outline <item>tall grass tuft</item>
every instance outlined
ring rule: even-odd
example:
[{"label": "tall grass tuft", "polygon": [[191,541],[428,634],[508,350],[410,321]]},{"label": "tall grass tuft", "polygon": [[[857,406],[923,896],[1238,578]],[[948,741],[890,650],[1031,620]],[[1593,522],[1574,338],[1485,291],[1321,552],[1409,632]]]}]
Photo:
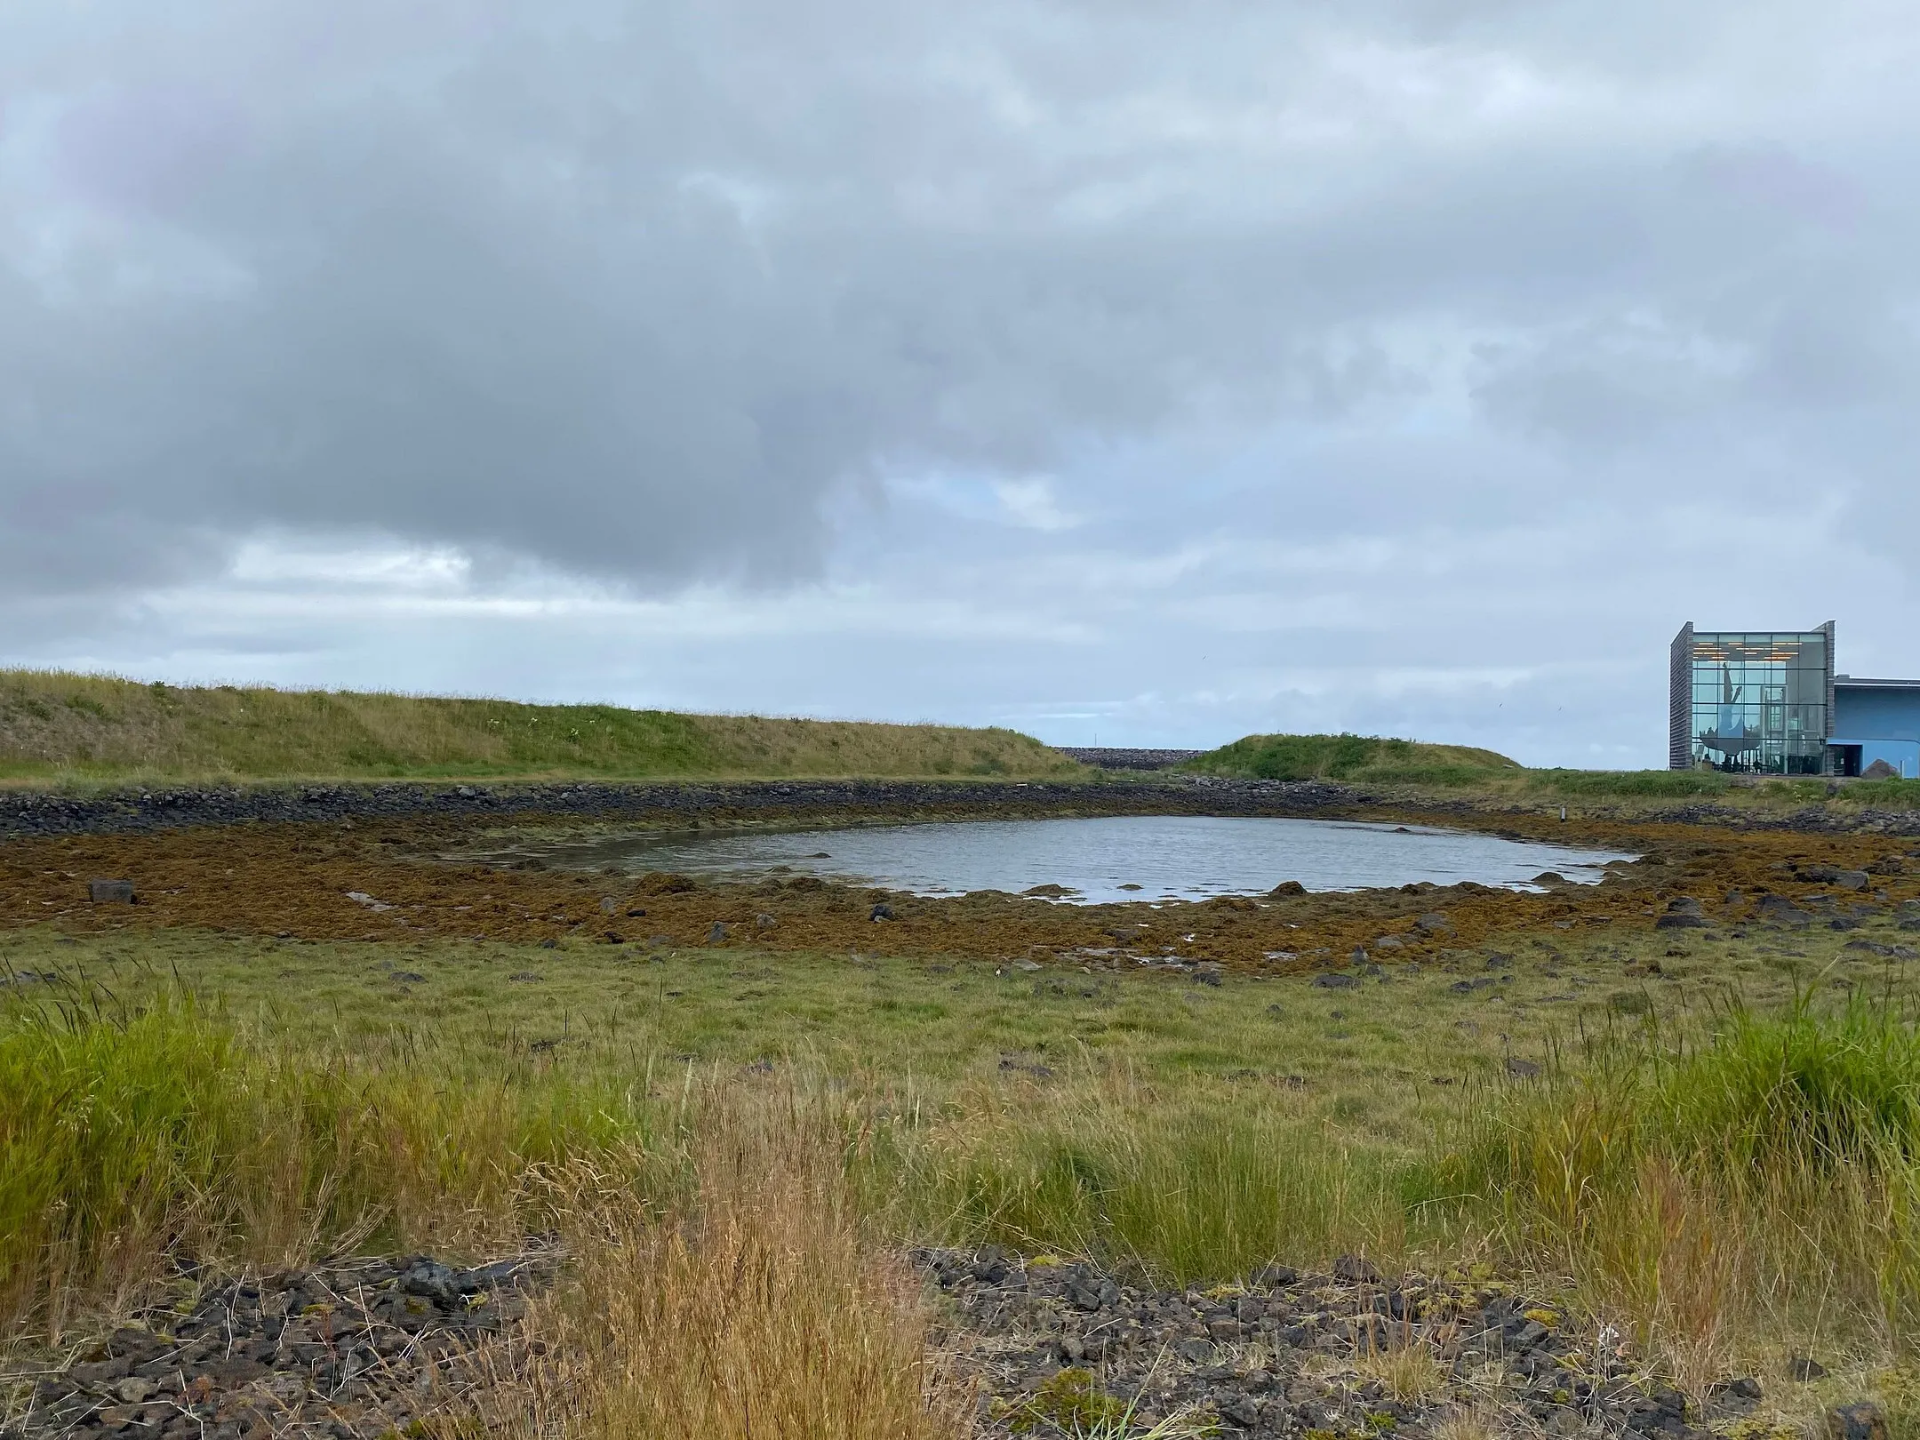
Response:
[{"label": "tall grass tuft", "polygon": [[1770,1326],[1785,1330],[1818,1313],[1834,1328],[1894,1343],[1920,1319],[1920,1051],[1911,1021],[1886,1005],[1857,996],[1835,1009],[1804,995],[1785,1012],[1764,1017],[1734,1006],[1704,1043],[1677,1045],[1655,1030],[1594,1045],[1580,1068],[1472,1123],[1470,1140],[1449,1159],[1447,1183],[1490,1207],[1515,1253],[1574,1275],[1596,1304],[1630,1321],[1684,1367],[1712,1368]]},{"label": "tall grass tuft", "polygon": [[1124,1075],[1093,1075],[1068,1090],[1031,1094],[993,1088],[967,1097],[956,1116],[899,1153],[901,1173],[887,1178],[892,1202],[910,1209],[896,1224],[948,1240],[1088,1255],[1165,1283],[1243,1277],[1276,1260],[1323,1260],[1347,1250],[1394,1258],[1406,1249],[1406,1219],[1396,1167],[1376,1150],[1351,1150],[1316,1125],[1282,1107],[1239,1108],[1227,1099],[1169,1096]]},{"label": "tall grass tuft", "polygon": [[691,1133],[692,1191],[668,1204],[664,1220],[630,1191],[593,1183],[581,1192],[592,1196],[565,1224],[578,1243],[578,1288],[550,1304],[540,1322],[557,1358],[534,1377],[528,1431],[609,1440],[642,1435],[671,1440],[942,1440],[970,1433],[970,1396],[942,1371],[930,1346],[929,1317],[912,1274],[862,1222],[845,1179],[845,1131],[790,1087],[769,1095],[732,1091],[709,1096]]},{"label": "tall grass tuft", "polygon": [[641,1105],[611,1085],[563,1079],[520,1085],[439,1082],[414,1070],[315,1060],[252,1044],[229,1024],[172,998],[130,1017],[110,1020],[73,1008],[24,1010],[0,1037],[0,1323],[57,1335],[78,1316],[114,1310],[162,1273],[170,1257],[276,1265],[357,1241],[468,1247],[517,1239],[540,1208],[540,1171],[569,1157],[638,1143],[648,1127]]}]

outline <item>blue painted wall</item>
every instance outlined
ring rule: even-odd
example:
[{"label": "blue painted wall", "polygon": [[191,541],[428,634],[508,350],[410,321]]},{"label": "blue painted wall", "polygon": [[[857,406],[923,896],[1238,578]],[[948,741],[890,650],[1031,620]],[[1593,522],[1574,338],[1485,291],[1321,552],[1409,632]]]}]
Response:
[{"label": "blue painted wall", "polygon": [[1883,758],[1903,776],[1920,779],[1920,688],[1856,689],[1836,685],[1833,733],[1830,744],[1860,745],[1862,770]]}]

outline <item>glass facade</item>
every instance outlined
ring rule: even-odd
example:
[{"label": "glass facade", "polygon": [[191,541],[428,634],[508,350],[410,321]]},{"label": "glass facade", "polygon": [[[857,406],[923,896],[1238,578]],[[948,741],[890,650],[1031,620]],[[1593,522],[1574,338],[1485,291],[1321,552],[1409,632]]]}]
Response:
[{"label": "glass facade", "polygon": [[1825,767],[1831,703],[1832,635],[1831,628],[1808,632],[1692,632],[1685,664],[1688,723],[1686,734],[1689,762],[1725,771],[1773,774],[1821,774]]}]

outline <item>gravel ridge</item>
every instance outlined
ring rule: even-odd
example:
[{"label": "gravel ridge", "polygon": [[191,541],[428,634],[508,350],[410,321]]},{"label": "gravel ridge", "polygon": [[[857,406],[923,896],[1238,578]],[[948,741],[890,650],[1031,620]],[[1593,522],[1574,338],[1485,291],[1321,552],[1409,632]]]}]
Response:
[{"label": "gravel ridge", "polygon": [[179,1303],[144,1310],[65,1366],[0,1373],[10,1394],[0,1434],[6,1440],[187,1440],[256,1440],[269,1435],[364,1440],[414,1433],[415,1422],[437,1413],[466,1411],[493,1373],[481,1359],[482,1342],[512,1330],[530,1294],[552,1280],[554,1255],[536,1251],[484,1266],[457,1270],[424,1256],[357,1260],[263,1277],[208,1280],[183,1275]]},{"label": "gravel ridge", "polygon": [[[965,817],[1077,814],[1186,814],[1297,817],[1344,811],[1388,810],[1478,823],[1549,813],[1556,805],[1489,805],[1469,797],[1415,796],[1324,780],[1259,780],[1167,772],[1094,781],[924,780],[821,780],[441,783],[412,780],[137,787],[87,794],[0,787],[0,839],[58,835],[133,833],[200,826],[375,820],[503,820],[539,817],[668,822],[678,817],[809,818],[846,814]],[[1920,810],[1840,813],[1816,805],[1774,815],[1709,803],[1688,804],[1632,815],[1609,803],[1588,801],[1580,805],[1584,825],[1694,824],[1719,828],[1833,834],[1920,835]]]},{"label": "gravel ridge", "polygon": [[1083,764],[1111,770],[1156,771],[1169,769],[1187,760],[1196,758],[1206,752],[1192,749],[1127,747],[1092,747],[1056,746],[1058,751]]},{"label": "gravel ridge", "polygon": [[[946,1301],[949,1343],[977,1384],[984,1435],[1067,1438],[1128,1414],[1139,1434],[1164,1420],[1223,1435],[1321,1440],[1427,1436],[1467,1408],[1500,1416],[1502,1432],[1699,1440],[1754,1411],[1762,1393],[1751,1377],[1728,1377],[1697,1404],[1645,1371],[1616,1334],[1572,1323],[1554,1306],[1490,1279],[1416,1274],[1385,1278],[1362,1257],[1342,1256],[1327,1273],[1272,1266],[1244,1284],[1194,1290],[1142,1288],[1089,1264],[983,1248],[916,1250],[913,1261]],[[1423,1385],[1398,1393],[1381,1378],[1395,1352],[1425,1352]]]},{"label": "gravel ridge", "polygon": [[[1484,1271],[1384,1275],[1361,1256],[1340,1256],[1326,1272],[1272,1265],[1244,1282],[1203,1288],[1154,1288],[1085,1262],[987,1247],[910,1250],[941,1315],[933,1339],[975,1385],[980,1436],[1065,1440],[1093,1433],[1141,1434],[1166,1421],[1165,1434],[1305,1440],[1426,1440],[1466,1413],[1501,1432],[1574,1440],[1708,1440],[1729,1434],[1770,1433],[1755,1379],[1730,1375],[1690,1399],[1651,1371],[1616,1332],[1584,1323]],[[389,1440],[426,1433],[437,1419],[464,1431],[498,1408],[490,1391],[534,1363],[541,1346],[521,1325],[530,1298],[554,1282],[560,1254],[546,1241],[522,1255],[464,1270],[421,1256],[361,1258],[256,1278],[181,1275],[176,1303],[151,1307],[63,1363],[0,1369],[0,1440],[269,1440]]]},{"label": "gravel ridge", "polygon": [[1151,781],[1074,782],[818,780],[809,781],[454,784],[383,782],[132,789],[94,795],[0,789],[0,837],[137,832],[196,826],[378,819],[444,818],[481,820],[541,816],[641,820],[717,814],[766,817],[852,811],[888,813],[998,814],[1026,812],[1295,814],[1364,803],[1368,797],[1350,787],[1320,781],[1245,781],[1194,777]]}]

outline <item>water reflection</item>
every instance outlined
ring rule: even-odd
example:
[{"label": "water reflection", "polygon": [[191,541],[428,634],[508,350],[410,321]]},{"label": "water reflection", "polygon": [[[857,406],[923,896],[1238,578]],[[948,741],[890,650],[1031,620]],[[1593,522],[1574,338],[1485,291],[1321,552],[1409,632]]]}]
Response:
[{"label": "water reflection", "polygon": [[1042,885],[1064,887],[1062,898],[1085,903],[1262,893],[1289,879],[1317,891],[1468,881],[1528,889],[1535,876],[1549,870],[1577,884],[1598,882],[1608,861],[1631,856],[1431,828],[1311,820],[1174,816],[1136,816],[1016,821],[975,821],[784,832],[637,833],[513,847],[512,856],[536,856],[559,868],[651,870],[740,878],[789,871],[931,895],[989,889],[1017,893]]}]

